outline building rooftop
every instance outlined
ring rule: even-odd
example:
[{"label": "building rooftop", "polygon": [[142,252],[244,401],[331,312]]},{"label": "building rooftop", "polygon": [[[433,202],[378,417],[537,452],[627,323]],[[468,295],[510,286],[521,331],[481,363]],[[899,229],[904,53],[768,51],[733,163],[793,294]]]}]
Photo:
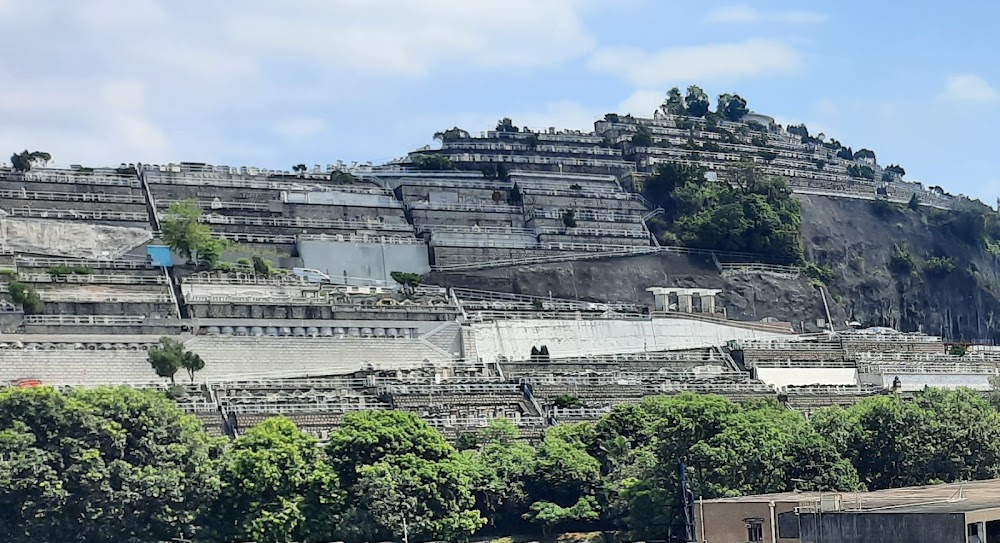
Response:
[{"label": "building rooftop", "polygon": [[980,481],[909,487],[857,493],[807,492],[787,492],[705,500],[705,503],[757,503],[774,501],[781,503],[798,502],[801,507],[818,507],[823,502],[823,509],[828,512],[836,511],[827,507],[825,498],[839,494],[841,498],[840,510],[851,512],[909,513],[964,513],[996,508],[1000,508],[1000,478]]}]

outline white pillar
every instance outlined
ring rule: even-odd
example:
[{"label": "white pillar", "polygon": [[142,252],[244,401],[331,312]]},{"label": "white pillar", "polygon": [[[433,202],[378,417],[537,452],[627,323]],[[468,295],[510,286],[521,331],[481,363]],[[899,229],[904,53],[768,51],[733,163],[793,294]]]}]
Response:
[{"label": "white pillar", "polygon": [[678,311],[685,313],[692,313],[693,309],[693,300],[691,294],[678,294]]}]

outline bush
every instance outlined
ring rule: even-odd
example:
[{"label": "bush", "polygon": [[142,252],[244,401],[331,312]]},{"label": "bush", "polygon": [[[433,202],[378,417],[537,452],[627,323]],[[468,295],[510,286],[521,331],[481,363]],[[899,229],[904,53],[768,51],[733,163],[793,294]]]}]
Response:
[{"label": "bush", "polygon": [[9,282],[8,288],[14,303],[22,305],[25,314],[41,314],[44,310],[44,303],[38,293],[23,283],[17,281]]},{"label": "bush", "polygon": [[569,408],[584,407],[584,403],[576,396],[569,394],[562,394],[553,399],[553,405],[560,408]]},{"label": "bush", "polygon": [[915,267],[915,262],[913,257],[905,246],[896,245],[890,258],[888,265],[890,271],[899,275],[911,275]]},{"label": "bush", "polygon": [[48,267],[48,274],[56,276],[64,276],[76,274],[77,275],[90,275],[94,274],[94,270],[92,268],[84,266],[76,266],[58,265]]},{"label": "bush", "polygon": [[569,186],[569,188],[572,190],[582,190],[583,188],[582,186],[576,183],[575,183]]},{"label": "bush", "polygon": [[898,203],[880,198],[873,201],[872,204],[873,210],[876,215],[882,218],[888,218],[898,213],[902,212],[902,206]]},{"label": "bush", "polygon": [[432,171],[452,170],[456,169],[452,161],[447,156],[433,155],[413,154],[410,159],[415,168],[419,170]]},{"label": "bush", "polygon": [[953,259],[949,257],[934,256],[926,260],[923,265],[923,270],[926,275],[938,278],[946,276],[955,271],[956,267]]},{"label": "bush", "polygon": [[574,228],[578,225],[575,219],[575,210],[568,210],[563,216],[563,223],[565,227],[570,228]]},{"label": "bush", "polygon": [[805,262],[802,267],[802,270],[805,275],[810,278],[819,281],[824,284],[828,284],[834,281],[837,276],[836,272],[829,266],[816,264],[811,262]]}]

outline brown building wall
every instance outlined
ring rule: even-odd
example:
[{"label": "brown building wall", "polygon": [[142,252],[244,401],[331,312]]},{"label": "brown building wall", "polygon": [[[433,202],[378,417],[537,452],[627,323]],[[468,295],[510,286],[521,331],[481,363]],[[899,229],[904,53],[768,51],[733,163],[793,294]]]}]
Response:
[{"label": "brown building wall", "polygon": [[[772,528],[771,512],[768,502],[725,502],[723,503],[712,503],[696,504],[696,514],[699,543],[748,543],[748,533],[745,519],[750,518],[763,519],[763,543],[799,543],[798,539],[779,538],[775,541],[771,538]],[[792,511],[801,504],[797,502],[775,502],[774,519],[781,513]],[[773,530],[777,533],[777,527]]]}]

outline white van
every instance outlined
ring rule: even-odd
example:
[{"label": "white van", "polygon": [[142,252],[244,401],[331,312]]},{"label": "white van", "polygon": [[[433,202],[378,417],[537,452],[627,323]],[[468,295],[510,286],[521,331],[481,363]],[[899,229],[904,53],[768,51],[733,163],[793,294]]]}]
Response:
[{"label": "white van", "polygon": [[292,269],[293,274],[310,282],[325,283],[331,283],[332,281],[328,275],[316,269],[300,268],[297,267]]}]

